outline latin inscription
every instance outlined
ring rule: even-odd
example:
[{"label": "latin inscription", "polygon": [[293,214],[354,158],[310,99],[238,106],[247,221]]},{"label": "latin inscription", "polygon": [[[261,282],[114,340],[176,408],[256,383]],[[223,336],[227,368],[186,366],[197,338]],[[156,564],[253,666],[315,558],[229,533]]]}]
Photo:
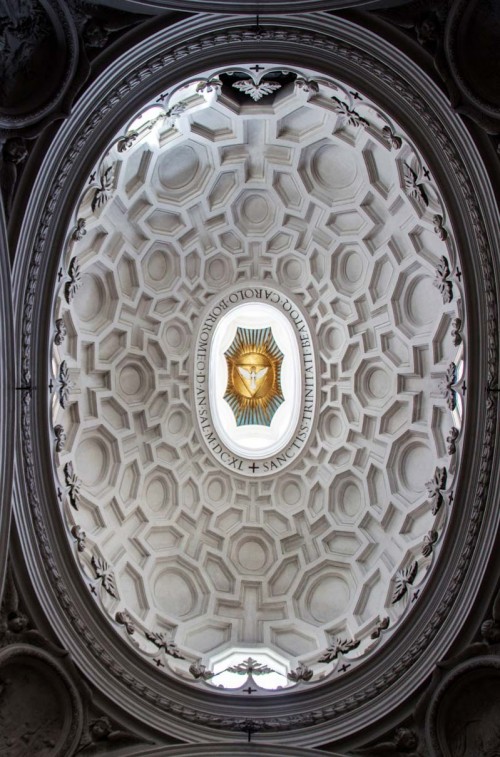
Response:
[{"label": "latin inscription", "polygon": [[[316,384],[314,355],[309,329],[300,311],[285,295],[273,289],[258,286],[239,289],[221,298],[204,319],[198,335],[195,354],[194,397],[199,423],[205,442],[215,456],[226,468],[251,476],[262,476],[279,470],[290,464],[300,453],[309,436],[313,424],[316,400]],[[303,399],[301,415],[295,434],[285,448],[270,458],[256,461],[235,455],[222,444],[213,426],[210,413],[208,384],[210,344],[213,331],[220,317],[233,307],[244,302],[265,302],[283,311],[299,337],[299,348],[303,369]]]}]

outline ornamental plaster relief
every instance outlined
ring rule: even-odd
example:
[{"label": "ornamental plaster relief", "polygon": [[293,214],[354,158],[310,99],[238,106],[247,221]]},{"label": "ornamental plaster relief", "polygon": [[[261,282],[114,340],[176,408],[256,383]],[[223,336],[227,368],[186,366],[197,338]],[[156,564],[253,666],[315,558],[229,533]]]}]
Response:
[{"label": "ornamental plaster relief", "polygon": [[[312,667],[316,678],[336,671],[344,654],[354,663],[376,647],[410,608],[436,558],[447,520],[459,450],[459,437],[449,447],[450,428],[461,429],[464,345],[455,341],[453,324],[462,318],[460,274],[453,237],[437,187],[410,141],[357,92],[354,97],[335,82],[321,80],[315,88],[290,84],[256,103],[237,102],[227,85],[178,91],[176,119],[158,109],[124,130],[136,139],[119,138],[103,157],[79,203],[62,263],[62,277],[55,311],[53,424],[56,431],[55,461],[62,490],[62,508],[83,573],[98,584],[99,602],[112,621],[125,610],[132,622],[133,634],[120,621],[114,624],[143,654],[189,679],[188,664],[233,644],[264,645],[289,658],[291,670],[304,663]],[[195,421],[191,389],[192,350],[203,313],[223,291],[244,292],[247,280],[277,285],[307,316],[313,332],[319,406],[308,442],[286,471],[277,466],[268,479],[222,468],[204,445]],[[178,657],[167,650],[167,642],[181,650]],[[151,640],[151,633],[161,634],[162,647]],[[341,654],[325,654],[334,644]]]}]

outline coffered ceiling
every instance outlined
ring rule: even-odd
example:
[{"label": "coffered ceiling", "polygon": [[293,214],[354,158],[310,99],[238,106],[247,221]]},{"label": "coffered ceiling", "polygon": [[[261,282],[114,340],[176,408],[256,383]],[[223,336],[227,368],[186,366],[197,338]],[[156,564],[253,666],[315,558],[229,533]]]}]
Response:
[{"label": "coffered ceiling", "polygon": [[[163,634],[185,660],[163,650],[166,667],[189,679],[190,663],[209,665],[215,654],[238,647],[269,650],[286,658],[290,672],[302,664],[314,671],[314,681],[332,675],[345,656],[358,663],[374,652],[408,612],[437,558],[449,514],[444,502],[453,487],[462,410],[460,390],[463,367],[461,285],[451,271],[460,266],[446,208],[424,160],[405,133],[362,94],[311,71],[284,71],[259,65],[258,80],[249,65],[235,75],[212,71],[180,86],[165,104],[154,103],[126,125],[100,160],[75,209],[57,291],[54,373],[59,386],[52,419],[61,441],[55,454],[60,486],[70,487],[63,509],[83,572],[92,579],[108,571],[100,591],[101,608],[115,625],[127,615],[136,632],[122,626],[121,634],[151,659],[158,655],[154,634]],[[308,323],[305,365],[295,402],[307,409],[295,422],[294,435],[266,460],[231,454],[208,420],[216,414],[202,384],[219,380],[207,371],[216,340],[209,337],[223,308],[265,300],[271,314],[240,321],[248,329],[266,325],[274,308],[297,315],[294,323]]]}]

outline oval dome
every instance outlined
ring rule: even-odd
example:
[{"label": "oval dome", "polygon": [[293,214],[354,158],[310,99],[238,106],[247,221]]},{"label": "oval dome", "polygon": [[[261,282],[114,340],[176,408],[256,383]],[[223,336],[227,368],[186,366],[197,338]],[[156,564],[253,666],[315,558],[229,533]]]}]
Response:
[{"label": "oval dome", "polygon": [[460,392],[463,370],[461,284],[452,272],[457,255],[443,197],[425,173],[423,159],[403,130],[364,97],[355,98],[344,84],[311,71],[265,67],[255,80],[249,65],[234,73],[212,70],[178,86],[161,107],[155,101],[126,125],[96,165],[95,179],[78,202],[64,258],[67,275],[57,294],[54,317],[72,336],[54,345],[53,358],[60,389],[52,424],[65,430],[68,442],[54,457],[60,483],[68,489],[67,525],[72,534],[87,532],[77,557],[85,574],[99,583],[100,609],[113,621],[134,627],[133,643],[140,655],[161,660],[165,671],[201,687],[220,681],[220,661],[257,681],[264,670],[281,671],[281,685],[316,685],[337,675],[344,661],[359,664],[377,650],[409,612],[436,562],[449,514],[445,503],[456,473],[450,437],[459,438],[462,419]]}]

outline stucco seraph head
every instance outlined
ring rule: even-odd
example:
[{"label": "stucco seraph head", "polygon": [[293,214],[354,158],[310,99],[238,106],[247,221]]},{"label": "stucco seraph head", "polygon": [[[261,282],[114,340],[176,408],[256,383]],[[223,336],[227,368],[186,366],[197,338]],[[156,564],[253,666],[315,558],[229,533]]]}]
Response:
[{"label": "stucco seraph head", "polygon": [[11,613],[8,618],[8,629],[14,633],[19,633],[23,631],[27,627],[28,623],[28,618],[24,613]]},{"label": "stucco seraph head", "polygon": [[481,626],[481,634],[484,639],[489,643],[493,644],[500,643],[500,625],[496,623],[494,619],[490,619],[483,622]]},{"label": "stucco seraph head", "polygon": [[398,749],[406,751],[415,749],[418,745],[418,738],[414,731],[405,727],[401,727],[395,731],[394,740],[395,744]]},{"label": "stucco seraph head", "polygon": [[90,722],[90,731],[93,741],[101,741],[107,739],[112,731],[112,727],[110,721],[107,717],[100,717]]}]

